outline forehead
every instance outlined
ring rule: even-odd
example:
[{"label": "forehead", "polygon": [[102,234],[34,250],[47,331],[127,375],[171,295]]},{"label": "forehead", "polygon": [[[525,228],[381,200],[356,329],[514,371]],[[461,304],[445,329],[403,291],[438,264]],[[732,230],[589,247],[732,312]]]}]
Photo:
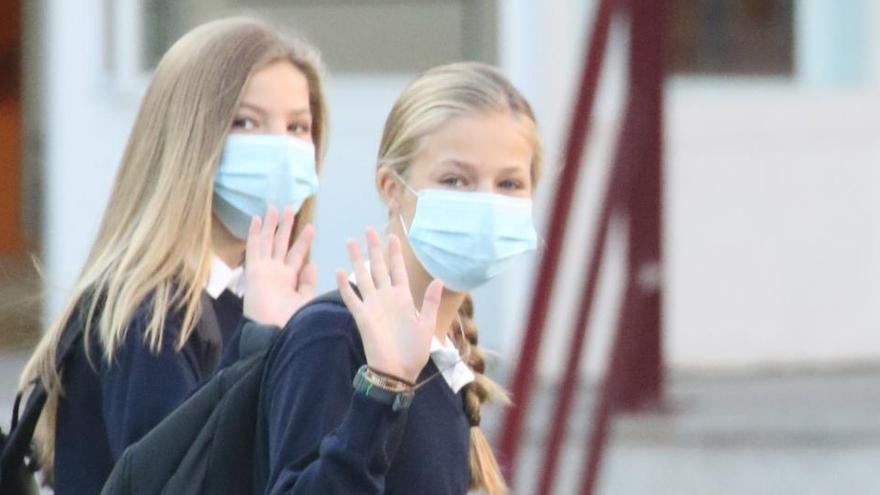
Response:
[{"label": "forehead", "polygon": [[520,117],[507,112],[493,112],[471,114],[458,117],[446,123],[436,131],[424,137],[414,166],[419,169],[412,172],[430,173],[431,169],[450,162],[458,162],[470,164],[480,173],[490,173],[514,169],[527,175],[530,174],[534,146],[528,128]]},{"label": "forehead", "polygon": [[264,109],[278,109],[286,111],[309,109],[309,85],[308,80],[301,70],[286,60],[279,60],[271,63],[255,71],[246,85],[242,95],[242,103]]}]

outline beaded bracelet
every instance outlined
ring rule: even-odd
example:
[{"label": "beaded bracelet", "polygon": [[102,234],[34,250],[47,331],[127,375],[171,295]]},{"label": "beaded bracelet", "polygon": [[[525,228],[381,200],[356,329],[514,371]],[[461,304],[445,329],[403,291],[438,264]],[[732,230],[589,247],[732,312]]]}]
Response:
[{"label": "beaded bracelet", "polygon": [[410,388],[414,387],[415,383],[392,374],[382,371],[368,365],[368,370],[372,373],[388,380],[399,382],[405,385]]}]

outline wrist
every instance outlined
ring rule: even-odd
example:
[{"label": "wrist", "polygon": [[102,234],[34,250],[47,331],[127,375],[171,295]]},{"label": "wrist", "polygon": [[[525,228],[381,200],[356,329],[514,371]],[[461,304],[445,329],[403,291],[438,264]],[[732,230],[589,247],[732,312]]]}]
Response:
[{"label": "wrist", "polygon": [[360,394],[378,402],[385,404],[390,405],[394,411],[400,411],[408,408],[413,400],[415,389],[411,386],[403,382],[374,373],[369,366],[365,365],[359,369],[354,378],[352,384],[356,393]]},{"label": "wrist", "polygon": [[367,365],[367,372],[373,377],[387,381],[393,385],[399,385],[411,388],[415,386],[415,381],[394,373],[387,372],[381,369]]},{"label": "wrist", "polygon": [[405,382],[414,383],[417,381],[421,369],[415,371],[407,370],[402,364],[400,359],[396,359],[392,356],[376,355],[381,353],[372,352],[367,352],[367,366],[378,374],[397,379]]}]

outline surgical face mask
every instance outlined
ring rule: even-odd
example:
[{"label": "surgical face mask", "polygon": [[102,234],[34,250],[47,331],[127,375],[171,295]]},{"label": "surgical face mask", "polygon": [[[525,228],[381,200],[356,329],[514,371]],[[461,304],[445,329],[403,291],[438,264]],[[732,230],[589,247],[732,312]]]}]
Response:
[{"label": "surgical face mask", "polygon": [[290,207],[296,213],[307,198],[316,193],[318,185],[316,170],[315,151],[313,145],[300,139],[284,135],[230,134],[227,139],[214,181],[213,211],[232,234],[241,239],[246,239],[252,216],[264,217],[270,205],[279,208]]},{"label": "surgical face mask", "polygon": [[416,212],[408,229],[401,215],[400,220],[414,254],[430,275],[443,281],[445,287],[458,292],[471,290],[483,284],[508,268],[513,260],[520,255],[535,250],[537,245],[537,235],[532,222],[532,200],[490,193],[467,192],[439,189],[424,189],[416,192],[398,176],[406,188],[417,196]]}]

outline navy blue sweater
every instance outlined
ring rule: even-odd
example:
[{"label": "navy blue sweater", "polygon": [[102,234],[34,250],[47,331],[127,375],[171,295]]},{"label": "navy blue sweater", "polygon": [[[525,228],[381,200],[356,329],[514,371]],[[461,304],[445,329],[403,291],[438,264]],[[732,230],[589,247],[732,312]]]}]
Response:
[{"label": "navy blue sweater", "polygon": [[[366,362],[363,347],[354,319],[342,305],[320,302],[304,308],[290,321],[269,354],[262,391],[261,405],[263,412],[258,425],[255,467],[255,493],[288,494],[465,494],[468,487],[469,424],[465,415],[461,393],[455,394],[439,374],[417,391],[411,407],[405,412],[393,412],[391,407],[353,392],[352,380],[358,368]],[[437,369],[431,360],[421,374],[422,379],[437,373]]]},{"label": "navy blue sweater", "polygon": [[[102,346],[96,337],[91,339],[89,362],[80,341],[63,365],[63,385],[65,391],[58,404],[55,450],[55,493],[83,495],[99,493],[115,462],[127,446],[138,440],[180,404],[205,380],[215,371],[224,341],[234,340],[233,333],[241,317],[241,300],[227,291],[202,312],[214,311],[217,325],[200,325],[180,351],[176,349],[182,319],[180,314],[167,314],[161,348],[158,353],[151,352],[143,339],[149,315],[146,303],[138,309],[127,329],[125,341],[118,350],[111,365],[104,360]],[[77,317],[72,317],[70,325],[82,324]]]}]

